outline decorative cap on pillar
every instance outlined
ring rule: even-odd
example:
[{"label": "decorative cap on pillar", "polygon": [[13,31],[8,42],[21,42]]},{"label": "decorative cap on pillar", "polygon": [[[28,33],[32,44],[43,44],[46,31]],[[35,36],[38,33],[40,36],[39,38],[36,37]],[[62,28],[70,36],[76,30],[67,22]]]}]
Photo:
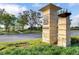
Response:
[{"label": "decorative cap on pillar", "polygon": [[59,10],[62,9],[62,8],[55,5],[51,3],[48,4],[40,9],[39,11],[43,11],[50,8],[51,9],[55,10]]},{"label": "decorative cap on pillar", "polygon": [[67,9],[65,10],[66,9],[62,9],[58,11],[58,16],[61,17],[66,17],[71,15],[71,11],[70,13]]}]

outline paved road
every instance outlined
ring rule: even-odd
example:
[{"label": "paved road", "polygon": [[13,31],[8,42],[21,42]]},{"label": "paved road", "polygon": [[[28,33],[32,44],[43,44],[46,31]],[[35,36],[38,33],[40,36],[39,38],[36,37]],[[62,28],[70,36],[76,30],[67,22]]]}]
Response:
[{"label": "paved road", "polygon": [[[33,39],[31,40],[43,37],[40,35],[42,34],[20,34],[16,35],[0,35],[0,42],[13,42],[18,40],[22,40]],[[71,34],[71,36],[77,36],[78,35],[79,37],[79,31],[75,32],[77,31],[72,31]]]},{"label": "paved road", "polygon": [[0,42],[13,42],[18,40],[22,40],[33,39],[41,38],[42,37],[41,34],[20,34],[16,35],[0,35]]}]

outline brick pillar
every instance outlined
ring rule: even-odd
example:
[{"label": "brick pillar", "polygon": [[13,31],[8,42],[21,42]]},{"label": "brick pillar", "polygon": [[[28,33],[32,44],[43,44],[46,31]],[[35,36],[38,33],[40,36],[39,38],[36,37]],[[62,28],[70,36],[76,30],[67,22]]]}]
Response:
[{"label": "brick pillar", "polygon": [[72,14],[70,13],[66,11],[66,12],[61,13],[57,16],[59,16],[58,23],[58,46],[66,47],[71,45],[70,30],[70,20],[69,16]]},{"label": "brick pillar", "polygon": [[61,10],[61,8],[52,4],[49,4],[47,5],[41,9],[39,10],[41,10],[43,14],[43,19],[44,17],[43,21],[45,22],[43,22],[42,35],[43,42],[46,42],[50,44],[56,44],[57,42],[57,35],[58,29],[57,31],[58,21],[58,17],[57,12],[60,8]]}]

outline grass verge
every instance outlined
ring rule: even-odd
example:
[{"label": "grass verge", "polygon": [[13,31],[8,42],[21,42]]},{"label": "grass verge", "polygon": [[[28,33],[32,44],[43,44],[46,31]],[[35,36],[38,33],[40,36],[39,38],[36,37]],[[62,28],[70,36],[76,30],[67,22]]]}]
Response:
[{"label": "grass verge", "polygon": [[[38,39],[34,40],[29,40],[21,41],[13,42],[9,42],[3,43],[5,42],[0,42],[0,55],[79,55],[79,47],[78,46],[66,47],[67,48],[63,47],[59,47],[54,45],[50,45],[46,43],[42,42],[42,40],[41,39]],[[76,39],[73,37],[72,36],[72,40],[78,40],[78,38]],[[74,42],[73,41],[73,43],[74,43]]]}]

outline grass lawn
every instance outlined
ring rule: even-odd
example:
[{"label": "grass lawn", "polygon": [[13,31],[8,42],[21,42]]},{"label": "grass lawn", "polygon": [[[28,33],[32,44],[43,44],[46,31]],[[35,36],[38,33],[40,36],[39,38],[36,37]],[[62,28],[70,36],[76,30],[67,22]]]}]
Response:
[{"label": "grass lawn", "polygon": [[27,29],[25,30],[20,31],[22,30],[19,31],[12,31],[8,32],[4,31],[0,31],[0,35],[6,35],[6,34],[10,35],[14,34],[12,35],[17,34],[28,34],[32,33],[37,34],[41,34],[43,32],[40,30],[33,30],[31,31]]},{"label": "grass lawn", "polygon": [[[79,47],[78,46],[74,46],[63,48],[65,47],[59,47],[54,45],[50,45],[46,43],[42,42],[41,37],[40,39],[32,40],[19,41],[15,42],[0,42],[0,55],[75,55],[79,54]],[[73,41],[75,37],[72,37],[72,39]],[[79,38],[78,36],[77,39],[74,40],[79,40]],[[73,43],[74,45],[74,42]]]}]

